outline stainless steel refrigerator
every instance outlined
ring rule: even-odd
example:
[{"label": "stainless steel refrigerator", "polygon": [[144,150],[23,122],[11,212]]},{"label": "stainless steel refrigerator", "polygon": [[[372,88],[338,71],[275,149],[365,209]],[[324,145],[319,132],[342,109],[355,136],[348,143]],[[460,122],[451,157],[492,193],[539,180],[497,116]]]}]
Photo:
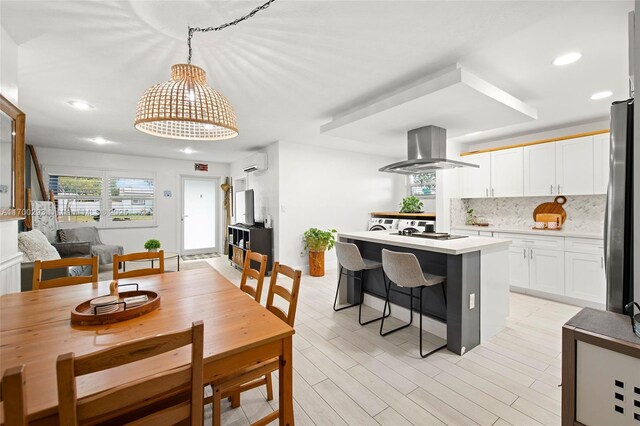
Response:
[{"label": "stainless steel refrigerator", "polygon": [[606,310],[624,314],[624,306],[634,299],[633,288],[633,150],[633,115],[634,103],[632,98],[624,101],[614,102],[611,107],[610,157],[609,180],[605,218],[604,238],[605,258],[605,267],[607,286],[607,293]]}]

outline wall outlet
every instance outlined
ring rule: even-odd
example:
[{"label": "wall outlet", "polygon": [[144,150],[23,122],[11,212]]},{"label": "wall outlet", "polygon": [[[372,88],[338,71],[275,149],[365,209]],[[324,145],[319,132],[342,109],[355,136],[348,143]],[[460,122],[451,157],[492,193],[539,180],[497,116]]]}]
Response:
[{"label": "wall outlet", "polygon": [[469,310],[471,310],[475,308],[475,293],[471,293],[469,296]]}]

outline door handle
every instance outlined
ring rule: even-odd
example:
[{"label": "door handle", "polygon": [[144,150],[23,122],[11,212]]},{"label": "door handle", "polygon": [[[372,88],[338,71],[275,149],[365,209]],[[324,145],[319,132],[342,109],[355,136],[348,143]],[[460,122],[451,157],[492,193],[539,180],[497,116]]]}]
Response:
[{"label": "door handle", "polygon": [[561,194],[561,187],[558,183],[557,188],[557,194]]},{"label": "door handle", "polygon": [[550,185],[550,194],[553,195],[553,185]]}]

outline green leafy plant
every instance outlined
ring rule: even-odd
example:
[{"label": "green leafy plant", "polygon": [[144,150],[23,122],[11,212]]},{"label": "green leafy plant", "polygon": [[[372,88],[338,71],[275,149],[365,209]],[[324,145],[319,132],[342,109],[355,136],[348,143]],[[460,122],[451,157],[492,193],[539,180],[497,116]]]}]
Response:
[{"label": "green leafy plant", "polygon": [[303,238],[305,245],[304,250],[313,251],[320,251],[329,250],[334,247],[335,241],[335,236],[333,235],[337,232],[334,228],[326,231],[321,230],[317,228],[311,228],[304,233]]},{"label": "green leafy plant", "polygon": [[406,197],[402,200],[400,213],[417,213],[422,212],[423,204],[417,197],[413,196],[408,196],[410,197]]},{"label": "green leafy plant", "polygon": [[146,241],[144,245],[144,248],[148,250],[150,250],[157,249],[161,247],[161,244],[159,240],[155,239],[151,239],[147,241]]}]

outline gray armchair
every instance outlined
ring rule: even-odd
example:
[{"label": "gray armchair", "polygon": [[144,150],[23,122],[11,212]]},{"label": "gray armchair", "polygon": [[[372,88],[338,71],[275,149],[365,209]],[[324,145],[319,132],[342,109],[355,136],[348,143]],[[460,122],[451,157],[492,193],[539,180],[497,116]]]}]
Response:
[{"label": "gray armchair", "polygon": [[108,245],[101,242],[97,227],[77,227],[79,228],[59,229],[57,230],[58,239],[63,243],[88,242],[90,243],[91,251],[91,256],[99,255],[99,264],[112,264],[113,254],[123,254],[123,246],[115,245]]}]

